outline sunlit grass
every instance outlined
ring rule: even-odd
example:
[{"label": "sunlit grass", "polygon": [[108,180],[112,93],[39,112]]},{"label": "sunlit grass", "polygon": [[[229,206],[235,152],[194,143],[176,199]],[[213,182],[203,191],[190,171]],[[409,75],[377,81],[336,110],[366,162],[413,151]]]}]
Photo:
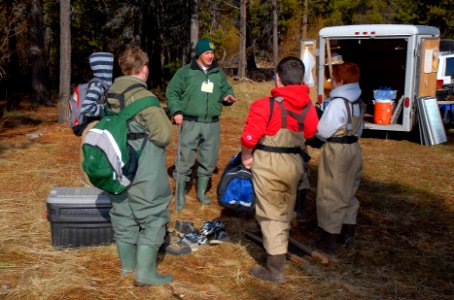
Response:
[{"label": "sunlit grass", "polygon": [[[178,220],[190,220],[199,228],[205,220],[221,218],[226,226],[230,238],[229,242],[216,246],[201,246],[197,252],[183,256],[163,255],[158,264],[159,272],[174,275],[173,284],[156,287],[137,288],[133,286],[134,276],[120,278],[120,265],[115,245],[69,249],[56,249],[51,246],[50,225],[46,218],[46,201],[51,189],[60,186],[80,186],[81,177],[79,163],[80,138],[76,137],[66,125],[56,123],[56,108],[39,108],[38,112],[20,111],[14,115],[23,120],[40,120],[40,122],[21,122],[0,129],[0,299],[306,299],[449,299],[453,297],[454,265],[452,258],[452,242],[454,238],[453,168],[454,156],[454,130],[448,131],[448,143],[430,148],[413,142],[388,139],[366,138],[359,140],[363,151],[364,165],[362,182],[357,195],[361,203],[358,219],[357,245],[355,249],[340,249],[338,263],[322,266],[307,258],[311,263],[303,267],[290,262],[286,264],[286,284],[276,285],[256,280],[249,275],[249,269],[256,264],[255,258],[264,250],[243,236],[245,230],[258,230],[255,219],[226,214],[216,203],[216,185],[227,161],[239,148],[239,138],[250,103],[256,99],[268,96],[274,82],[253,83],[232,81],[232,85],[240,101],[224,110],[222,120],[222,141],[218,166],[219,172],[213,176],[212,188],[206,193],[214,200],[212,205],[203,207],[198,203],[193,186],[187,197],[187,209],[177,213],[173,209],[173,199],[170,205],[171,218],[170,227]],[[312,188],[309,194],[306,211],[307,225],[303,230],[291,230],[303,242],[314,236],[315,220],[314,200],[320,149],[308,148],[312,158],[310,163]],[[176,151],[176,129],[173,142],[168,148],[168,167],[172,166]],[[26,134],[39,132],[44,135],[31,140]],[[169,177],[170,186],[174,189],[174,181]]]}]

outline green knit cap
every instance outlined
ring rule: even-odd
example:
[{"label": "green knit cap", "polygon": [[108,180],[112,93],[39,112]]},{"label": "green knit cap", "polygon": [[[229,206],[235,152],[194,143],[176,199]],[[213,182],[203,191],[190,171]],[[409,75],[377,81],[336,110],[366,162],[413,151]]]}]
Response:
[{"label": "green knit cap", "polygon": [[203,39],[198,40],[197,44],[196,45],[196,54],[197,58],[199,56],[206,51],[210,51],[210,50],[214,51],[215,49],[214,44],[208,39],[203,38]]}]

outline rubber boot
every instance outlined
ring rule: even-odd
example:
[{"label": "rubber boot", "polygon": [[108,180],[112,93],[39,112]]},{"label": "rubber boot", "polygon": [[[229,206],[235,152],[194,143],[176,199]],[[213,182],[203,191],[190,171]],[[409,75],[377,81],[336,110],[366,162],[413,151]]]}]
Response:
[{"label": "rubber boot", "polygon": [[297,195],[296,199],[295,208],[294,210],[296,214],[296,217],[301,220],[304,218],[305,207],[307,190],[303,189],[297,191]]},{"label": "rubber boot", "polygon": [[294,211],[294,218],[292,219],[291,226],[294,228],[301,229],[299,230],[304,230],[303,225],[304,214],[306,206],[305,204],[306,202],[306,195],[308,190],[306,189],[302,189],[297,191],[296,201]]},{"label": "rubber boot", "polygon": [[275,255],[271,255],[267,254],[266,265],[264,266],[259,266],[253,267],[250,271],[251,275],[259,279],[269,281],[276,283],[285,283],[284,274],[285,264],[286,258],[286,254]]},{"label": "rubber boot", "polygon": [[117,245],[117,250],[120,258],[121,264],[121,276],[125,276],[135,271],[136,269],[137,249],[136,245],[117,241],[116,243]]},{"label": "rubber boot", "polygon": [[185,205],[185,198],[186,194],[187,182],[183,181],[180,181],[176,184],[178,184],[178,192],[176,196],[177,206],[177,210],[181,210],[184,209]]},{"label": "rubber boot", "polygon": [[342,226],[341,235],[340,233],[338,240],[337,238],[337,243],[344,245],[346,247],[353,247],[355,243],[356,224],[343,224]]},{"label": "rubber boot", "polygon": [[339,237],[339,234],[332,234],[322,229],[321,230],[321,235],[319,239],[315,241],[315,247],[320,250],[330,255],[334,255],[336,254],[337,246],[337,241]]},{"label": "rubber boot", "polygon": [[165,284],[171,282],[174,278],[170,275],[166,275],[162,276],[156,271],[157,261],[157,257],[158,249],[143,245],[139,245],[137,248],[137,267],[135,285],[137,286],[152,285],[156,285]]},{"label": "rubber boot", "polygon": [[207,205],[211,204],[211,200],[205,195],[205,193],[207,189],[210,178],[211,177],[199,177],[197,181],[197,197],[202,204]]}]

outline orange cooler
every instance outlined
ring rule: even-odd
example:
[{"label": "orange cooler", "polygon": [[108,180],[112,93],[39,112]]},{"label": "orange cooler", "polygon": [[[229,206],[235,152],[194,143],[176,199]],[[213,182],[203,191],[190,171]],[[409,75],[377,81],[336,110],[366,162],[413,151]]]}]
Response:
[{"label": "orange cooler", "polygon": [[374,103],[374,123],[377,124],[385,125],[389,125],[391,120],[393,107],[393,103],[392,100],[375,100]]}]

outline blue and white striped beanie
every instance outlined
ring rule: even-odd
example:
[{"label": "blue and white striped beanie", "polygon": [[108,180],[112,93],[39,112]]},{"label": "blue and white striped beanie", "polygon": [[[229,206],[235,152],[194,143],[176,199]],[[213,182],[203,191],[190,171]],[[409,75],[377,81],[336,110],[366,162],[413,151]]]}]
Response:
[{"label": "blue and white striped beanie", "polygon": [[97,78],[102,79],[108,86],[112,85],[113,74],[113,70],[114,54],[107,52],[93,52],[89,57],[89,63],[93,73],[93,76]]}]

